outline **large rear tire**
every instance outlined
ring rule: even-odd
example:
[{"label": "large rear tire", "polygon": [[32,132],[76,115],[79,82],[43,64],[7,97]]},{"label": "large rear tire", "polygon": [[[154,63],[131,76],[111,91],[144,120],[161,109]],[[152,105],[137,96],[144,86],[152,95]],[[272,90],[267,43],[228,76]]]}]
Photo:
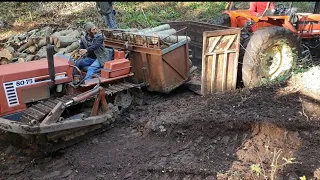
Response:
[{"label": "large rear tire", "polygon": [[283,76],[287,76],[291,72],[294,67],[299,54],[300,48],[298,39],[293,33],[286,29],[281,27],[269,27],[257,31],[252,35],[248,44],[243,58],[242,75],[242,79],[245,86],[250,88],[260,86],[270,81],[274,80]]}]

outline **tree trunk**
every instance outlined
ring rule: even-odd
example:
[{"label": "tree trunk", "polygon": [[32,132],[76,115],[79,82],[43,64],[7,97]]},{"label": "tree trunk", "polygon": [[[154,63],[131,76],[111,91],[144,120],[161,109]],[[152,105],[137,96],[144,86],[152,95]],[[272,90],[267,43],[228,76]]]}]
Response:
[{"label": "tree trunk", "polygon": [[69,53],[75,50],[80,47],[80,43],[77,41],[75,42],[74,42],[66,48],[66,53]]},{"label": "tree trunk", "polygon": [[171,28],[172,29],[162,30],[164,31],[159,31],[157,32],[161,34],[174,35],[177,31],[175,29]]},{"label": "tree trunk", "polygon": [[66,35],[67,36],[80,38],[81,34],[78,30],[74,30],[74,31]]},{"label": "tree trunk", "polygon": [[57,38],[57,41],[55,45],[60,48],[62,47],[66,47],[70,45],[74,42],[78,41],[78,38],[74,37],[66,36],[61,36]]},{"label": "tree trunk", "polygon": [[161,31],[165,30],[170,29],[170,25],[168,24],[164,24],[153,28],[149,28],[140,30],[139,32],[144,33]]},{"label": "tree trunk", "polygon": [[187,40],[189,44],[191,40],[190,37],[186,36],[188,37],[184,36],[170,36],[168,37],[163,38],[165,39],[161,39],[165,42],[172,43],[176,43],[180,41],[184,40],[188,39]]}]

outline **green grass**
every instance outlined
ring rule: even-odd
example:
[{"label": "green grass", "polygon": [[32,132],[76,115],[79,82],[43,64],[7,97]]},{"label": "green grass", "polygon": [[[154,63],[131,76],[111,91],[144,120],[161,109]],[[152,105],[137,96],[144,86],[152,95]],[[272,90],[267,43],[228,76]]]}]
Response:
[{"label": "green grass", "polygon": [[[167,21],[192,20],[194,21],[209,22],[221,14],[227,2],[115,2],[114,6],[117,12],[116,19],[117,19],[119,28],[140,28],[153,27]],[[99,28],[106,28],[105,21],[97,12],[94,2],[45,2],[43,9],[39,8],[38,2],[22,2],[18,7],[16,2],[0,2],[0,11],[5,13],[0,13],[0,21],[4,21],[8,24],[37,22],[61,24],[65,26],[80,27],[87,21],[93,21]],[[296,2],[292,5],[298,8],[298,12],[307,12],[314,7],[312,3],[308,2]],[[242,2],[237,3],[237,7],[247,9],[249,6],[249,2]],[[289,2],[278,2],[275,4],[282,4],[287,5]]]}]

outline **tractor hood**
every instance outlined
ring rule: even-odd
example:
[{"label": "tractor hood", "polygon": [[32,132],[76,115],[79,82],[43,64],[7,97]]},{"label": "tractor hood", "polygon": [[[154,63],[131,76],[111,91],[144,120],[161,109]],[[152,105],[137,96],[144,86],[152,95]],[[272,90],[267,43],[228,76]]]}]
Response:
[{"label": "tractor hood", "polygon": [[[48,67],[48,63],[46,58],[41,58],[43,59],[28,62],[20,63],[13,63],[4,65],[0,65],[0,75],[1,83],[23,79],[40,77],[49,75]],[[70,67],[69,62],[67,57],[63,57],[55,56],[54,58],[55,70],[56,74],[60,73],[64,73],[69,74],[68,72],[72,72],[72,67]]]}]

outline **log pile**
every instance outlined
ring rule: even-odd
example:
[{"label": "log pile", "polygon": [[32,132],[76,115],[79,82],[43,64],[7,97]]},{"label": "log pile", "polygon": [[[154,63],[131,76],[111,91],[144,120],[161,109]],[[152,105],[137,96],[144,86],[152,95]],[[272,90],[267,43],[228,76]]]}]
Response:
[{"label": "log pile", "polygon": [[172,28],[171,28],[169,24],[164,24],[159,26],[151,28],[141,29],[142,30],[134,29],[125,29],[109,30],[107,29],[102,31],[105,37],[105,38],[110,39],[124,41],[128,41],[132,43],[144,46],[155,45],[159,46],[157,47],[165,48],[173,44],[183,40],[187,40],[189,42],[191,41],[190,37],[186,36],[181,36],[177,35],[177,30]]},{"label": "log pile", "polygon": [[4,64],[13,63],[19,63],[36,60],[47,57],[46,50],[46,35],[49,34],[50,36],[50,44],[54,45],[56,54],[63,54],[70,55],[76,51],[77,51],[80,45],[80,41],[81,31],[77,30],[70,29],[64,30],[58,30],[57,28],[53,28],[49,26],[45,27],[31,30],[27,32],[11,36],[5,43],[1,43],[0,50],[0,65]]}]

